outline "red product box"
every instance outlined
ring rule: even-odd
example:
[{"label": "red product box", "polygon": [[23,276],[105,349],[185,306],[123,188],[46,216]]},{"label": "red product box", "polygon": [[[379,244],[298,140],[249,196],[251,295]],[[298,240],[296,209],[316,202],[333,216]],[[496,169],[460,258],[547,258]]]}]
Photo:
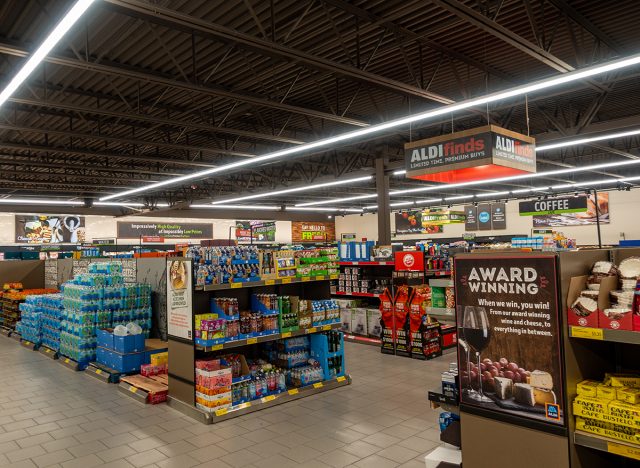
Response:
[{"label": "red product box", "polygon": [[632,320],[633,326],[633,330],[636,331],[640,331],[640,315],[638,315],[634,314]]},{"label": "red product box", "polygon": [[633,314],[630,310],[623,313],[617,314],[613,314],[609,316],[605,315],[604,311],[599,311],[598,323],[600,328],[616,330],[633,330]]},{"label": "red product box", "polygon": [[[584,304],[577,301],[583,291],[587,289],[587,276],[571,277],[567,298],[567,325],[574,326],[596,328],[608,328],[600,324],[600,316],[604,310],[610,307],[609,296],[609,292],[617,287],[617,277],[604,278],[600,284],[597,299],[597,305],[592,301],[586,300]],[[592,310],[583,306],[588,303],[595,306]]]},{"label": "red product box", "polygon": [[409,252],[395,252],[395,271],[424,271],[424,252],[420,251],[413,251]]}]

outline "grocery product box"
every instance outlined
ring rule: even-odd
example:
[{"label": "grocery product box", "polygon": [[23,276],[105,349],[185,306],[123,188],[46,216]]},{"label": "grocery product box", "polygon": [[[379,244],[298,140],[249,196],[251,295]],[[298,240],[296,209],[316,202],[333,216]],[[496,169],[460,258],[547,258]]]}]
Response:
[{"label": "grocery product box", "polygon": [[597,299],[585,297],[581,296],[581,293],[588,290],[587,283],[588,276],[571,277],[567,298],[567,321],[568,325],[573,326],[596,328],[600,327],[605,328],[600,324],[604,309],[609,309],[610,303],[609,293],[617,287],[617,277],[607,277],[602,279],[599,290],[597,292]]},{"label": "grocery product box", "polygon": [[381,313],[379,309],[366,309],[367,319],[367,329],[368,335],[373,337],[380,338],[382,333],[381,318]]},{"label": "grocery product box", "polygon": [[352,313],[352,309],[346,308],[340,308],[341,327],[341,331],[348,333],[351,333]]},{"label": "grocery product box", "polygon": [[605,422],[594,419],[587,419],[580,417],[576,417],[576,430],[579,430],[622,441],[635,444],[640,443],[640,432],[639,430],[620,425]]},{"label": "grocery product box", "polygon": [[135,372],[139,371],[141,366],[145,363],[145,353],[119,353],[115,351],[100,347],[96,348],[96,359],[98,363],[121,373]]},{"label": "grocery product box", "polygon": [[358,308],[352,309],[351,332],[355,334],[367,336],[368,332],[367,314],[366,309]]},{"label": "grocery product box", "polygon": [[150,351],[149,353],[150,357],[150,364],[154,366],[160,366],[168,364],[168,352],[166,351],[161,351],[154,353]]}]

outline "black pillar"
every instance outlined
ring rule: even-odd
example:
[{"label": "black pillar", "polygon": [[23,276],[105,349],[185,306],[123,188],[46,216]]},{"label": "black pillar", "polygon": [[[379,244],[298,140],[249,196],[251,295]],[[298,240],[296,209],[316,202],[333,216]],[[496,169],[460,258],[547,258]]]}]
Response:
[{"label": "black pillar", "polygon": [[378,158],[376,161],[376,178],[377,200],[378,224],[378,244],[383,245],[389,245],[391,241],[390,209],[389,204],[389,176],[385,174],[385,167],[384,158]]}]

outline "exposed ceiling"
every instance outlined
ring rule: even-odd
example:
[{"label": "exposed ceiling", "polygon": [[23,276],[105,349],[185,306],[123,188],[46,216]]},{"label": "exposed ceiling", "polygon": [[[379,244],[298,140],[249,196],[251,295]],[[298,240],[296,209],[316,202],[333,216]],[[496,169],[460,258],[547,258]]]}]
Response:
[{"label": "exposed ceiling", "polygon": [[[98,0],[19,91],[0,110],[0,195],[92,199],[206,168],[252,157],[428,109],[640,52],[640,2],[629,0],[603,3],[599,0],[352,0]],[[389,171],[402,166],[404,142],[492,123],[548,141],[586,134],[640,127],[640,66],[631,68],[528,97],[528,105],[521,99],[498,103],[362,141],[177,185],[123,200],[184,206],[252,192],[256,193],[373,173],[376,159],[384,158]],[[0,6],[0,84],[6,83],[74,1],[60,0],[5,0]],[[538,171],[634,158],[640,153],[640,137],[636,136],[539,154]],[[265,198],[264,204],[281,205],[376,192],[372,182]],[[425,185],[402,177],[391,177],[391,190]],[[583,173],[535,183],[594,179],[594,173]],[[614,175],[640,175],[639,167],[606,171]],[[369,205],[371,201],[342,204],[349,207]],[[494,189],[529,185],[527,181]]]}]

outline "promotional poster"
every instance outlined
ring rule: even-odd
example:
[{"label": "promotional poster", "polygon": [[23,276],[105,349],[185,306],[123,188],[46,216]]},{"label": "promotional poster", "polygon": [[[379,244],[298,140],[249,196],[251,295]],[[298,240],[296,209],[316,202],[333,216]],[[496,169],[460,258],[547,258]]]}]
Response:
[{"label": "promotional poster", "polygon": [[168,335],[189,340],[193,339],[193,329],[192,290],[191,263],[189,260],[167,260],[167,319]]},{"label": "promotional poster", "polygon": [[461,403],[495,412],[564,426],[564,402],[560,342],[559,310],[556,271],[556,259],[555,255],[508,256],[462,255],[455,258],[454,263],[458,329],[458,347]]},{"label": "promotional poster", "polygon": [[335,222],[300,222],[294,221],[292,224],[292,242],[296,243],[303,242],[332,242],[336,240],[335,227]]},{"label": "promotional poster", "polygon": [[414,211],[408,211],[395,214],[395,229],[396,235],[409,234],[434,234],[443,232],[443,225],[433,225],[429,224],[425,225],[422,218],[423,214],[423,210],[416,210]]},{"label": "promotional poster", "polygon": [[16,243],[46,244],[69,243],[80,243],[86,240],[85,219],[83,216],[70,215],[15,215],[15,235]]},{"label": "promotional poster", "polygon": [[253,239],[254,242],[275,242],[276,226],[276,221],[236,221],[236,240],[239,242],[249,242]]},{"label": "promotional poster", "polygon": [[213,239],[213,223],[165,223],[143,222],[139,221],[131,222],[117,221],[117,238],[137,239],[143,236],[153,236],[162,237],[168,239]]},{"label": "promotional poster", "polygon": [[[609,199],[609,193],[598,193],[598,202],[596,208],[595,196],[591,194],[587,196],[583,195],[576,197],[563,197],[569,201],[569,205],[572,206],[577,202],[586,203],[586,209],[580,209],[579,211],[548,214],[533,215],[533,227],[555,227],[585,225],[592,225],[597,223],[596,216],[597,211],[600,224],[610,224]],[[572,199],[576,200],[571,204]]]}]

